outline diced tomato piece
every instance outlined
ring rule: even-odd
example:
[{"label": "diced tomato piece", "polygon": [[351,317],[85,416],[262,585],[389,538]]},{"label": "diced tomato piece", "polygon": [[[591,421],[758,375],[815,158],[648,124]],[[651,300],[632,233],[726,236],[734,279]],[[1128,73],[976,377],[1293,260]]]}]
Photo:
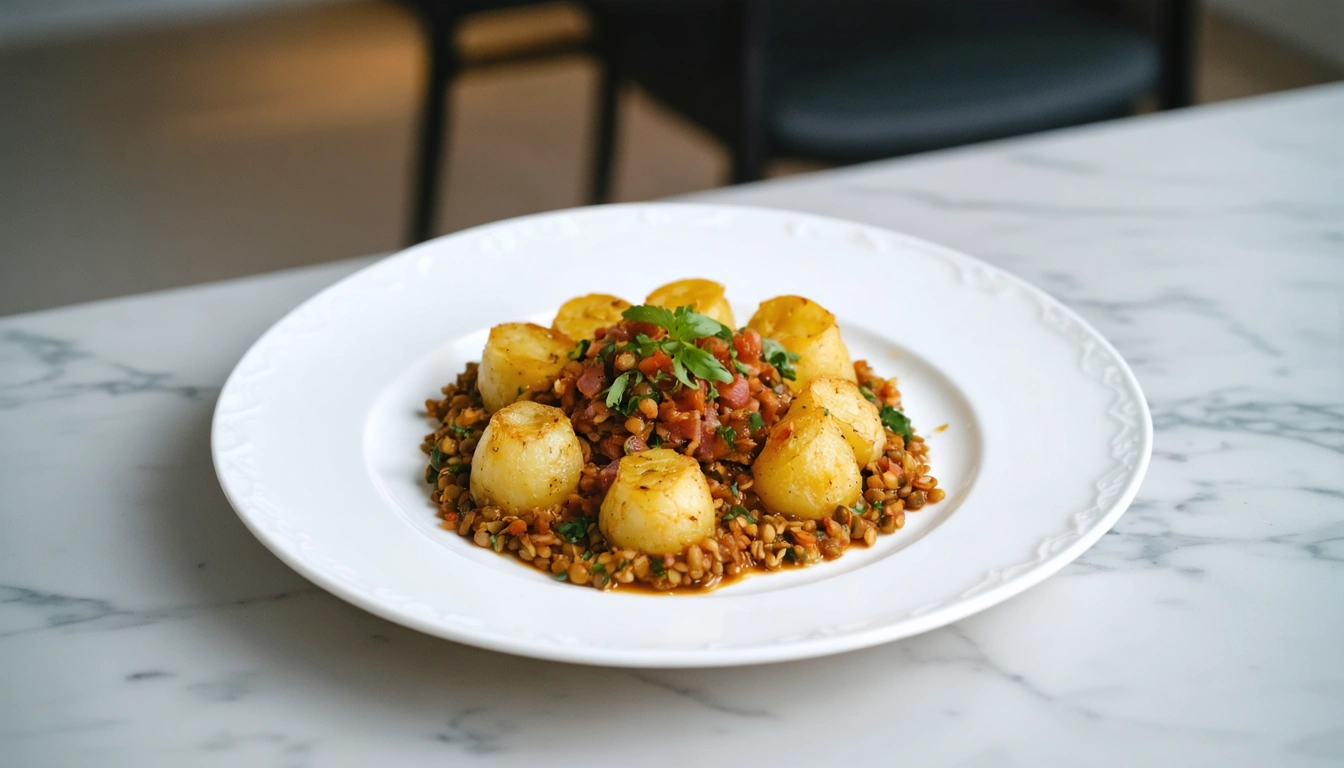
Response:
[{"label": "diced tomato piece", "polygon": [[635,321],[627,321],[623,324],[628,330],[629,338],[634,338],[636,335],[643,334],[654,340],[661,338],[664,334],[663,329],[656,325],[650,323]]},{"label": "diced tomato piece", "polygon": [[647,377],[652,378],[660,371],[666,372],[670,372],[672,367],[671,357],[661,350],[656,350],[654,354],[638,363],[639,370]]},{"label": "diced tomato piece", "polygon": [[762,349],[762,338],[759,333],[751,328],[747,328],[734,337],[734,346],[738,354],[738,359],[745,364],[753,364],[760,360]]},{"label": "diced tomato piece", "polygon": [[684,388],[672,395],[672,399],[679,411],[686,412],[692,411],[701,412],[705,409],[705,402],[706,388],[703,384],[696,389]]},{"label": "diced tomato piece", "polygon": [[721,403],[733,409],[744,408],[750,399],[750,389],[746,378],[740,374],[735,374],[733,381],[725,385],[718,385],[719,399]]}]

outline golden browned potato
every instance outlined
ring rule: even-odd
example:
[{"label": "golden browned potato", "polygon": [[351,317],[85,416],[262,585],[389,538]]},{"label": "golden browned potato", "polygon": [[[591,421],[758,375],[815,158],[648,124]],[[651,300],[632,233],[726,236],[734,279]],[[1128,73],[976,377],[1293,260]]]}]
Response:
[{"label": "golden browned potato", "polygon": [[584,461],[581,446],[568,418],[559,408],[521,400],[499,410],[491,417],[472,456],[470,483],[470,496],[479,505],[495,505],[513,513],[559,504],[576,492]]},{"label": "golden browned potato", "polygon": [[592,339],[597,329],[611,326],[622,320],[622,312],[631,306],[629,302],[614,296],[603,294],[590,294],[569,300],[561,306],[553,323],[552,328],[574,340]]},{"label": "golden browned potato", "polygon": [[683,279],[660,287],[651,292],[646,299],[646,303],[671,309],[675,309],[680,306],[690,306],[694,311],[712,318],[731,328],[736,328],[731,308],[725,296],[725,287],[716,282],[705,279]]},{"label": "golden browned potato", "polygon": [[600,508],[599,527],[605,537],[614,545],[656,555],[677,553],[687,546],[714,535],[716,517],[714,503],[707,481],[696,460],[670,449],[651,449],[620,458],[616,476]]},{"label": "golden browned potato", "polygon": [[753,489],[768,510],[775,513],[806,519],[823,519],[840,506],[852,506],[859,500],[862,489],[860,470],[851,447],[836,420],[809,409],[776,425],[752,467],[754,478]]},{"label": "golden browned potato", "polygon": [[547,387],[554,380],[567,361],[567,356],[574,346],[574,342],[562,333],[532,323],[506,323],[491,329],[479,366],[477,386],[487,411],[493,412],[516,401],[522,393],[531,389]]},{"label": "golden browned potato", "polygon": [[862,467],[875,460],[882,454],[886,439],[886,434],[880,419],[878,407],[864,398],[854,382],[840,377],[814,377],[793,401],[787,413],[786,418],[812,411],[821,413],[837,421],[854,451],[856,462]]},{"label": "golden browned potato", "polygon": [[821,376],[832,376],[854,381],[858,381],[851,359],[833,314],[813,301],[799,296],[781,296],[762,303],[748,325],[764,337],[773,339],[800,358],[794,365],[797,375],[796,380],[786,382],[793,392],[800,392],[811,379]]}]

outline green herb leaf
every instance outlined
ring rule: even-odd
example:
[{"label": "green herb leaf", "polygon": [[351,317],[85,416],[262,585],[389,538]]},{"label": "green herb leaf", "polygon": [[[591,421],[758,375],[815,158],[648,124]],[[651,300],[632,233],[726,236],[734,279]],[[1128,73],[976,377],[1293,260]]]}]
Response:
[{"label": "green herb leaf", "polygon": [[580,360],[584,358],[592,343],[591,339],[582,339],[577,344],[573,350],[568,355],[568,359],[573,360]]},{"label": "green herb leaf", "polygon": [[730,485],[730,489],[734,497],[738,497],[741,495],[738,484],[735,482]]},{"label": "green herb leaf", "polygon": [[762,345],[764,359],[778,370],[781,378],[788,380],[796,380],[796,372],[791,363],[799,359],[799,355],[790,352],[774,339],[764,338]]},{"label": "green herb leaf", "polygon": [[634,340],[628,343],[628,348],[632,351],[641,359],[651,357],[661,344],[644,334],[637,334]]},{"label": "green herb leaf", "polygon": [[427,466],[426,475],[426,482],[430,484],[437,484],[438,470],[432,465]]},{"label": "green herb leaf", "polygon": [[672,311],[662,307],[651,305],[637,305],[625,309],[622,313],[622,317],[628,320],[652,324],[670,331],[674,324],[674,315]]},{"label": "green herb leaf", "polygon": [[749,523],[756,523],[755,517],[751,514],[749,510],[743,506],[739,505],[733,505],[728,513],[726,513],[722,516],[722,520],[726,522],[737,517],[742,517]]},{"label": "green herb leaf", "polygon": [[679,356],[675,355],[672,357],[673,373],[674,377],[682,384],[688,388],[693,389],[699,389],[698,383],[688,376],[687,367]]},{"label": "green herb leaf", "polygon": [[751,369],[743,363],[736,359],[735,354],[733,363],[736,370],[743,375],[747,376],[751,374]]},{"label": "green herb leaf", "polygon": [[488,538],[491,544],[491,548],[497,553],[502,550],[502,543],[498,536],[493,534]]},{"label": "green herb leaf", "polygon": [[737,438],[736,430],[730,426],[721,425],[716,428],[716,432],[728,445],[732,446]]},{"label": "green herb leaf", "polygon": [[465,463],[451,463],[447,465],[448,471],[452,474],[456,475],[470,470],[470,465]]},{"label": "green herb leaf", "polygon": [[430,466],[437,470],[441,468],[446,458],[445,454],[436,445],[431,448],[430,455]]},{"label": "green herb leaf", "polygon": [[662,445],[662,439],[656,432],[652,432],[646,442],[647,446],[650,448],[660,448]]},{"label": "green herb leaf", "polygon": [[576,543],[582,539],[587,535],[590,520],[584,516],[577,519],[561,523],[555,528],[556,532],[571,543]]},{"label": "green herb leaf", "polygon": [[752,432],[755,432],[764,429],[765,425],[763,417],[758,412],[752,412],[748,418],[749,426]]},{"label": "green herb leaf", "polygon": [[608,408],[614,408],[618,406],[624,393],[634,377],[633,372],[626,372],[616,377],[608,389],[605,401]]},{"label": "green herb leaf", "polygon": [[694,341],[695,339],[716,336],[723,338],[723,334],[727,333],[727,340],[731,343],[732,331],[716,320],[705,315],[695,312],[688,306],[682,306],[675,309],[672,326],[667,329],[677,339],[683,341]]},{"label": "green herb leaf", "polygon": [[666,568],[661,558],[657,557],[650,557],[650,567],[655,576],[661,578],[666,575]]},{"label": "green herb leaf", "polygon": [[700,378],[721,383],[730,383],[733,379],[732,374],[708,351],[692,345],[683,345],[674,361],[679,358],[687,369]]},{"label": "green herb leaf", "polygon": [[591,550],[587,550],[580,556],[584,561],[588,561],[593,558],[594,554]]},{"label": "green herb leaf", "polygon": [[554,574],[553,578],[558,581],[568,581],[568,575],[567,571],[561,571],[561,572]]},{"label": "green herb leaf", "polygon": [[454,423],[449,425],[450,430],[456,435],[458,439],[464,439],[472,434],[475,428],[471,427],[463,427]]},{"label": "green herb leaf", "polygon": [[607,573],[605,565],[599,563],[591,567],[590,572],[596,574],[604,575]]},{"label": "green herb leaf", "polygon": [[874,393],[866,386],[860,386],[859,388],[860,392],[864,398],[871,402],[875,403],[879,402]]},{"label": "green herb leaf", "polygon": [[884,426],[896,434],[902,435],[905,440],[909,441],[913,436],[913,429],[910,421],[901,411],[889,406],[883,406],[880,411],[880,419]]}]

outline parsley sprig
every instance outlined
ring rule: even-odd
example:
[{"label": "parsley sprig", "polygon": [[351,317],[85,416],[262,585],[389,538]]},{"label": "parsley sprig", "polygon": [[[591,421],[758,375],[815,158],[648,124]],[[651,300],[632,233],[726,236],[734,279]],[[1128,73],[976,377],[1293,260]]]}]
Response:
[{"label": "parsley sprig", "polygon": [[586,517],[579,517],[579,518],[561,523],[554,529],[558,534],[571,543],[576,543],[586,536],[591,520]]},{"label": "parsley sprig", "polygon": [[880,410],[879,416],[883,425],[894,433],[900,435],[908,442],[913,436],[913,429],[910,421],[900,410],[885,404]]},{"label": "parsley sprig", "polygon": [[671,358],[674,378],[689,389],[698,389],[699,385],[694,376],[711,382],[730,383],[734,375],[713,355],[695,344],[700,338],[719,337],[731,345],[733,336],[731,329],[710,317],[694,312],[687,306],[678,307],[675,311],[652,305],[640,305],[627,308],[623,313],[624,319],[656,325],[667,332],[666,338],[655,341],[642,333],[631,344],[640,357],[647,357],[659,349]]},{"label": "parsley sprig", "polygon": [[796,372],[792,364],[799,359],[799,355],[788,351],[783,345],[773,339],[766,338],[762,339],[762,350],[765,360],[776,368],[782,378],[788,380],[796,380]]}]

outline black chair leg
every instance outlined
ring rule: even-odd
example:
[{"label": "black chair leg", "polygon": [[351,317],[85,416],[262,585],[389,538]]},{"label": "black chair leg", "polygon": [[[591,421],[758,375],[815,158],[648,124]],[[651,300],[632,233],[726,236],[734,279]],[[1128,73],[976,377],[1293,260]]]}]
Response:
[{"label": "black chair leg", "polygon": [[428,69],[422,106],[416,155],[412,219],[408,236],[408,246],[428,239],[434,236],[444,154],[444,147],[447,140],[449,88],[460,67],[452,43],[452,33],[456,19],[445,12],[430,12],[426,20],[428,44]]},{"label": "black chair leg", "polygon": [[736,146],[732,148],[731,183],[736,184],[757,181],[763,177],[767,151],[764,123],[764,104],[766,85],[766,53],[767,5],[765,0],[745,0],[740,6],[741,48],[738,66],[738,90],[739,96],[738,133]]},{"label": "black chair leg", "polygon": [[1162,51],[1163,69],[1158,97],[1160,109],[1171,109],[1191,106],[1195,100],[1195,63],[1198,26],[1198,3],[1194,0],[1166,0],[1159,23],[1159,43]]},{"label": "black chair leg", "polygon": [[611,56],[602,56],[598,63],[600,69],[598,87],[597,123],[595,127],[593,164],[591,174],[589,200],[592,205],[610,202],[621,79]]}]

